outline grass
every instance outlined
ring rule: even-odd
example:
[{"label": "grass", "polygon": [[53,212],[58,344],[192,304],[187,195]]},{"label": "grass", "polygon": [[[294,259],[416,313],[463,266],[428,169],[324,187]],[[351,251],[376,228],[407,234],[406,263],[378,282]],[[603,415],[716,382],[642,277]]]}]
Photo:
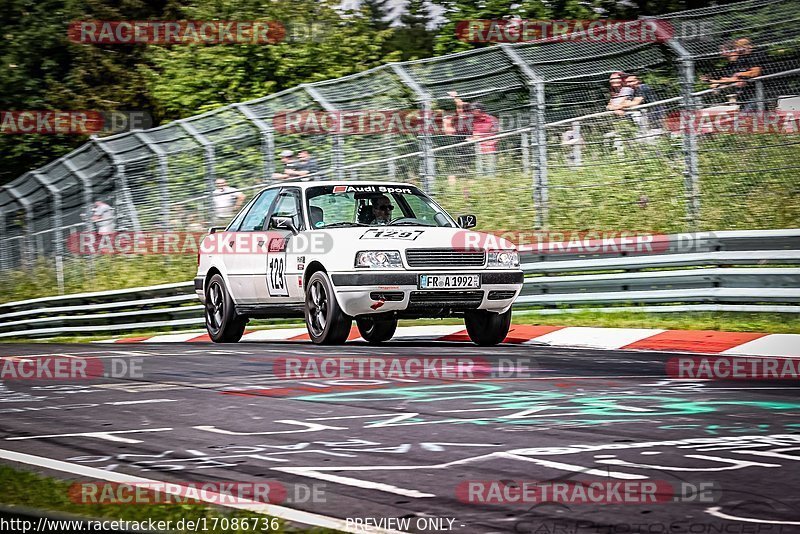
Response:
[{"label": "grass", "polygon": [[[42,476],[31,472],[0,465],[0,476],[2,491],[0,495],[0,504],[31,508],[44,511],[74,514],[85,518],[137,521],[171,521],[174,526],[181,520],[191,521],[206,518],[207,529],[202,532],[217,533],[262,532],[303,532],[325,534],[339,532],[331,529],[316,528],[302,531],[288,526],[281,520],[277,521],[278,530],[245,528],[239,529],[222,529],[219,522],[221,518],[234,519],[249,519],[247,526],[253,526],[255,519],[259,527],[270,524],[270,517],[250,512],[195,504],[143,504],[123,505],[101,504],[81,504],[72,501],[69,496],[70,487],[73,482]],[[189,530],[175,530],[180,533]],[[216,524],[217,528],[211,528]]]},{"label": "grass", "polygon": [[[64,290],[65,294],[130,288],[189,281],[195,276],[197,263],[195,256],[118,255],[66,258],[64,262]],[[53,261],[42,260],[27,270],[21,269],[5,271],[3,282],[0,286],[0,302],[6,302],[44,297],[58,294],[58,285]]]}]

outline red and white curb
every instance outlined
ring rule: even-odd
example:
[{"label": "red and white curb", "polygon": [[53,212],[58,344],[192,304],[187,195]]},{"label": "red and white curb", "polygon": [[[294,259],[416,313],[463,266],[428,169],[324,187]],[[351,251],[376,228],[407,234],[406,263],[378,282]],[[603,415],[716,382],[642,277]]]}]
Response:
[{"label": "red and white curb", "polygon": [[[546,345],[560,347],[620,350],[641,350],[760,356],[800,357],[800,334],[775,334],[743,332],[610,328],[513,325],[504,343],[519,344]],[[393,340],[406,341],[470,341],[465,329],[461,325],[407,326],[398,328]],[[245,342],[272,341],[310,341],[305,327],[248,331],[241,339]],[[202,332],[185,333],[111,339],[100,343],[135,343],[210,342],[208,335]],[[355,327],[351,331],[348,341],[363,341]]]}]

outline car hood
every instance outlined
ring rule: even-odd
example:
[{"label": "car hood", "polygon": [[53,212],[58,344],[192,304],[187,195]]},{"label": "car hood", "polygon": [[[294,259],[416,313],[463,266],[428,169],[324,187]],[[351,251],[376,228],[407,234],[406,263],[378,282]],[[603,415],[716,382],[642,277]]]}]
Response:
[{"label": "car hood", "polygon": [[445,227],[403,226],[375,226],[372,227],[336,228],[327,230],[323,229],[313,231],[329,236],[336,250],[351,248],[355,250],[403,250],[415,248],[455,248],[512,249],[516,248],[512,242],[494,235],[476,231]]}]

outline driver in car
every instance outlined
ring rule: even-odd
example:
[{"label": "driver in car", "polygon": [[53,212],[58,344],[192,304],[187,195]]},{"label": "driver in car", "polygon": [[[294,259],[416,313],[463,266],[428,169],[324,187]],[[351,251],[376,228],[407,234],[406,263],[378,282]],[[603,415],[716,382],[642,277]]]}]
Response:
[{"label": "driver in car", "polygon": [[392,219],[392,211],[395,207],[391,204],[391,200],[385,195],[379,195],[381,196],[372,197],[371,201],[372,205],[372,211],[375,223],[382,225],[388,224]]}]

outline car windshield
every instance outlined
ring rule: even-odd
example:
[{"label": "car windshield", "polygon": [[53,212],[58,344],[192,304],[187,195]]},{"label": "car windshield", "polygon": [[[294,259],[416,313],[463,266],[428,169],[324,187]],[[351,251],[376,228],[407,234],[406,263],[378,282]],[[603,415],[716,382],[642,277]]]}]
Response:
[{"label": "car windshield", "polygon": [[456,223],[432,200],[416,187],[379,184],[369,185],[361,184],[351,185],[328,185],[309,188],[306,194],[311,227],[316,229],[338,227],[367,226],[422,226],[457,227]]}]

